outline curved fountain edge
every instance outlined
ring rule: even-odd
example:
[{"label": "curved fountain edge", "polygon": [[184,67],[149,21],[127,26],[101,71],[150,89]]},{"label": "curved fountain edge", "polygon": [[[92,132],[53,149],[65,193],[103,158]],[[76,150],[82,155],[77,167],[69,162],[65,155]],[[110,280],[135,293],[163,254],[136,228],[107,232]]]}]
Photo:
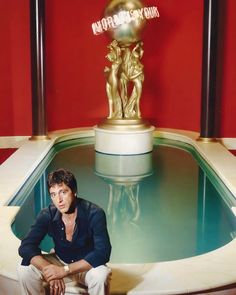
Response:
[{"label": "curved fountain edge", "polygon": [[[236,241],[235,239],[226,245],[214,251],[201,255],[184,259],[172,261],[147,264],[110,264],[113,270],[113,276],[111,290],[112,293],[130,294],[134,295],[143,294],[181,294],[211,289],[235,283],[236,279],[235,266],[236,268],[236,258],[235,251]],[[94,132],[92,128],[80,128],[78,129],[56,131],[49,134],[50,139],[43,141],[29,141],[25,139],[19,149],[5,162],[0,167],[0,172],[1,182],[0,189],[1,193],[0,208],[0,233],[2,238],[0,245],[0,295],[5,294],[5,284],[15,287],[9,283],[9,279],[17,289],[16,263],[20,261],[17,251],[20,242],[14,235],[11,229],[11,225],[20,207],[11,207],[7,206],[7,202],[14,196],[21,186],[38,165],[55,143],[79,137],[89,137],[94,136]],[[193,146],[214,170],[226,185],[235,197],[236,195],[236,158],[221,144],[217,142],[208,143],[197,141],[198,133],[189,131],[157,128],[154,132],[154,137],[159,137],[182,141]]]}]

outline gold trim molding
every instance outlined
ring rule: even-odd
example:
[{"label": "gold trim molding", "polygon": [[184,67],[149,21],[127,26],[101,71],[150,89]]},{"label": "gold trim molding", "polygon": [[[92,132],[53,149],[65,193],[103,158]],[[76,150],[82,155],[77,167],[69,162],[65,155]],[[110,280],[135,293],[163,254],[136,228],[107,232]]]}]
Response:
[{"label": "gold trim molding", "polygon": [[199,137],[195,140],[205,143],[210,143],[217,142],[219,141],[215,138],[201,137]]},{"label": "gold trim molding", "polygon": [[106,119],[96,126],[99,128],[116,131],[123,131],[128,130],[126,131],[146,130],[146,129],[151,127],[151,126],[148,121],[146,121],[142,119]]},{"label": "gold trim molding", "polygon": [[50,137],[46,135],[36,135],[38,136],[34,135],[35,136],[32,136],[28,139],[32,141],[46,140],[50,140]]}]

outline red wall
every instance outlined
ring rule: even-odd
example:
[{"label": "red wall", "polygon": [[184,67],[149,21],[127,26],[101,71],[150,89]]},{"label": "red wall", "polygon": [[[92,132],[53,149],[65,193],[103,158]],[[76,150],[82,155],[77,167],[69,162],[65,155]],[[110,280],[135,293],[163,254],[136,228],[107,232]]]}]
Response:
[{"label": "red wall", "polygon": [[236,28],[236,0],[226,0],[225,3],[225,11],[223,11],[223,15],[222,36],[220,45],[222,56],[220,71],[221,75],[221,81],[219,90],[219,94],[221,99],[221,111],[219,112],[220,122],[220,137],[236,137],[236,126],[235,122],[236,110]]},{"label": "red wall", "polygon": [[0,165],[12,155],[17,149],[15,148],[0,148]]},{"label": "red wall", "polygon": [[[110,41],[106,35],[94,36],[91,29],[91,24],[99,19],[107,1],[96,1],[80,2],[76,0],[72,0],[65,6],[64,1],[50,0],[47,4],[47,86],[48,109],[50,114],[49,130],[71,127],[94,125],[108,114],[107,100],[105,90],[105,81],[103,70],[106,63],[105,56],[107,52],[106,47]],[[193,1],[186,0],[178,1],[164,0],[166,1],[146,1],[146,6],[157,5],[161,18],[148,21],[143,37],[145,54],[143,60],[145,67],[145,77],[144,90],[141,102],[143,117],[149,118],[156,126],[195,130],[199,129],[201,55],[202,31],[202,1],[197,0]]]},{"label": "red wall", "polygon": [[200,108],[201,74],[202,36],[203,2],[198,0],[182,0],[180,1],[166,0],[164,1],[153,1],[152,3],[158,7],[160,14],[160,19],[147,22],[147,29],[144,40],[146,48],[144,62],[146,73],[146,77],[143,101],[143,114],[149,118],[152,118],[152,122],[159,127],[166,127],[198,131],[200,127]]},{"label": "red wall", "polygon": [[0,136],[17,135],[26,135],[31,134],[31,112],[30,79],[30,59],[29,36],[29,17],[28,0],[0,0],[0,57],[1,58],[0,65]]},{"label": "red wall", "polygon": [[[100,0],[80,1],[46,0],[46,90],[48,117],[48,129],[53,130],[85,126],[92,126],[107,116],[108,110],[103,70],[107,62],[105,57],[110,40],[105,34],[94,36],[91,29],[91,24],[100,19],[107,0]],[[199,0],[145,0],[145,6],[158,6],[161,18],[148,21],[143,34],[144,48],[143,63],[145,67],[145,78],[143,94],[141,101],[142,116],[150,120],[155,126],[199,131],[200,121],[202,33],[203,1]],[[31,133],[30,55],[29,50],[29,9],[28,0],[0,0],[0,35],[3,40],[1,48],[1,63],[3,68],[0,72],[0,135],[26,135]],[[223,62],[221,69],[222,73],[220,93],[222,98],[220,115],[221,137],[236,137],[236,125],[233,121],[236,112],[235,93],[236,89],[235,76],[235,50],[236,42],[235,29],[236,0],[226,0],[224,31],[221,61]]]}]

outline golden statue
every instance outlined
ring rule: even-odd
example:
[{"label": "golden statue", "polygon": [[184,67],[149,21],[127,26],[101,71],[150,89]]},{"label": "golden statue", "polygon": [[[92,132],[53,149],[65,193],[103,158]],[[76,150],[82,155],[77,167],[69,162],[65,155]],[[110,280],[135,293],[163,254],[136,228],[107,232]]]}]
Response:
[{"label": "golden statue", "polygon": [[[113,40],[108,47],[109,51],[106,57],[111,64],[111,66],[104,69],[106,76],[106,92],[108,97],[109,113],[107,119],[119,120],[122,119],[130,119],[137,120],[141,119],[140,100],[142,92],[142,88],[144,79],[143,66],[141,59],[143,55],[143,42],[140,41],[140,34],[142,29],[145,24],[145,19],[142,17],[138,17],[143,10],[143,6],[140,0],[111,0],[105,11],[106,20],[110,23],[112,28],[108,30]],[[137,18],[133,16],[137,14]]]},{"label": "golden statue", "polygon": [[[142,119],[140,108],[140,102],[143,88],[144,78],[144,67],[141,61],[144,52],[141,37],[141,33],[148,19],[159,17],[159,13],[157,7],[153,6],[149,7],[144,7],[142,0],[108,0],[108,2],[101,19],[92,24],[93,34],[98,35],[104,32],[108,32],[112,42],[107,46],[108,50],[106,57],[109,63],[104,69],[106,80],[106,91],[108,99],[109,114],[106,119],[102,120],[95,128],[95,150],[107,154],[125,155],[146,153],[151,151],[153,147],[153,134],[154,127],[146,120]],[[119,190],[116,188],[117,195]]]},{"label": "golden statue", "polygon": [[[142,86],[144,79],[143,66],[140,61],[143,55],[142,42],[138,42],[131,52],[129,48],[125,48],[124,60],[122,66],[123,70],[121,74],[122,78],[122,85],[124,85],[124,91],[122,91],[122,95],[125,97],[122,97],[122,101],[125,101],[124,110],[124,118],[141,118],[140,106],[140,101],[142,90]],[[127,89],[127,85],[128,81],[133,83],[133,88],[130,97],[128,97]]]},{"label": "golden statue", "polygon": [[105,67],[104,71],[107,76],[106,90],[108,98],[109,108],[109,114],[108,119],[117,118],[122,118],[122,107],[121,98],[119,94],[118,87],[118,73],[122,62],[121,53],[121,49],[118,44],[119,43],[115,40],[107,47],[110,49],[110,53],[105,57],[112,63],[111,68]]},{"label": "golden statue", "polygon": [[[108,119],[119,119],[126,118],[137,119],[141,118],[140,105],[140,101],[142,90],[142,86],[144,79],[143,66],[140,60],[142,58],[143,54],[142,42],[137,42],[131,51],[130,47],[121,47],[117,40],[113,40],[108,47],[110,50],[109,54],[106,57],[112,64],[110,68],[106,67],[104,70],[107,75],[106,91],[107,93],[109,104],[109,114]],[[128,89],[131,89],[130,96]]]}]

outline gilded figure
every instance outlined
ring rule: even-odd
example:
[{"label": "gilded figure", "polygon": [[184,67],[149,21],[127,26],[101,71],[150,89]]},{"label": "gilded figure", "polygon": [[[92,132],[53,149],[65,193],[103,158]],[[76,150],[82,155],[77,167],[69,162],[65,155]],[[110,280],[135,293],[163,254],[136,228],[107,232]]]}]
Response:
[{"label": "gilded figure", "polygon": [[106,57],[111,63],[112,63],[110,69],[109,67],[105,67],[104,71],[107,76],[106,90],[108,98],[109,110],[109,114],[108,119],[117,118],[122,118],[122,109],[121,100],[118,89],[118,73],[120,66],[122,62],[121,53],[121,49],[118,44],[119,43],[115,40],[107,47],[111,50],[110,51]]},{"label": "gilded figure", "polygon": [[143,42],[137,42],[133,49],[128,46],[120,46],[117,40],[113,40],[108,47],[110,51],[106,57],[111,63],[111,67],[105,67],[105,72],[107,75],[106,90],[108,98],[109,106],[109,114],[108,119],[137,119],[141,118],[140,103],[140,97],[141,99],[143,81],[144,81],[143,65],[140,61],[143,55]]}]

